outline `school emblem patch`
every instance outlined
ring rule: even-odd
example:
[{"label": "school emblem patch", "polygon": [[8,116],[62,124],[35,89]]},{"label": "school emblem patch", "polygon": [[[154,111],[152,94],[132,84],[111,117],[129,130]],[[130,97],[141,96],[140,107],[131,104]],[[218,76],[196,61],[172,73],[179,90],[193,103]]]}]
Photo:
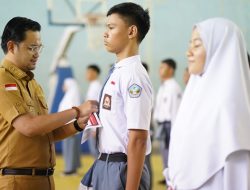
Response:
[{"label": "school emblem patch", "polygon": [[134,84],[130,86],[128,90],[129,92],[129,96],[132,98],[138,98],[141,94],[142,89],[139,85],[135,84]]},{"label": "school emblem patch", "polygon": [[103,109],[110,110],[111,110],[112,96],[107,94],[105,94],[103,100],[103,106],[102,104]]}]

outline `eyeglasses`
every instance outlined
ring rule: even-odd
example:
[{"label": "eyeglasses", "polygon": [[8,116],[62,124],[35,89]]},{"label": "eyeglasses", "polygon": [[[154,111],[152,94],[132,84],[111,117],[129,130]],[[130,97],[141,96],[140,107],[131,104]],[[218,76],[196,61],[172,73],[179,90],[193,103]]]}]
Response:
[{"label": "eyeglasses", "polygon": [[29,51],[34,54],[37,53],[41,54],[39,53],[41,53],[43,49],[43,45],[35,46],[37,45],[32,45],[27,47],[28,51]]},{"label": "eyeglasses", "polygon": [[[42,45],[29,45],[31,46],[26,46],[27,49],[30,53],[35,54],[36,53],[40,54],[42,51],[44,46]],[[18,43],[14,43],[19,47],[20,44]]]}]

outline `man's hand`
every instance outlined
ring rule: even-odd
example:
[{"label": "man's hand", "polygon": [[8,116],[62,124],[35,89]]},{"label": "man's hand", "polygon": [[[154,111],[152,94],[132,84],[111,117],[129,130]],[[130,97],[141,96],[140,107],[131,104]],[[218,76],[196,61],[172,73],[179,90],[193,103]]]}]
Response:
[{"label": "man's hand", "polygon": [[90,114],[94,112],[97,112],[98,110],[98,102],[93,100],[89,100],[85,102],[78,107],[80,110],[80,117],[83,117],[81,118],[88,116],[88,118]]},{"label": "man's hand", "polygon": [[78,124],[80,128],[84,129],[87,125],[89,118],[89,116],[83,116],[85,117],[80,117],[77,121]]}]

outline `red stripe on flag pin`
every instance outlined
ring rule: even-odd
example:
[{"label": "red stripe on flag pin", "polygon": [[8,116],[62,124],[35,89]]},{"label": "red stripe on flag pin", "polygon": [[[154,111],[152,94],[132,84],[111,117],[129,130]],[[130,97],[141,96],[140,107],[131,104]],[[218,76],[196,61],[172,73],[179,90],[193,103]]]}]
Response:
[{"label": "red stripe on flag pin", "polygon": [[13,83],[11,84],[5,84],[5,90],[7,91],[18,90],[17,85],[18,84]]},{"label": "red stripe on flag pin", "polygon": [[110,82],[112,83],[110,84],[115,85],[115,82],[113,81]]},{"label": "red stripe on flag pin", "polygon": [[92,113],[90,116],[89,120],[90,120],[91,125],[98,125],[97,119],[96,118],[94,114]]}]

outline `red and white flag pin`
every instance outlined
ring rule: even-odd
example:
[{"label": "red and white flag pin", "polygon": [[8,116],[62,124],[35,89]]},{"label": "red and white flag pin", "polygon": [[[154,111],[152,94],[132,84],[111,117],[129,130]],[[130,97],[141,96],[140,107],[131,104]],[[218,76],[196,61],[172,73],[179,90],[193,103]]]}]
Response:
[{"label": "red and white flag pin", "polygon": [[90,116],[88,123],[88,125],[95,126],[96,126],[100,125],[100,121],[96,113],[92,113]]},{"label": "red and white flag pin", "polygon": [[92,131],[97,129],[98,128],[104,127],[101,124],[100,120],[97,115],[96,113],[92,113],[90,116],[89,121],[88,119],[88,123],[84,130],[82,135],[81,144],[85,142],[89,137],[90,132],[88,131]]},{"label": "red and white flag pin", "polygon": [[17,85],[18,84],[13,83],[11,84],[5,84],[5,90],[8,91],[13,91],[18,90]]}]

